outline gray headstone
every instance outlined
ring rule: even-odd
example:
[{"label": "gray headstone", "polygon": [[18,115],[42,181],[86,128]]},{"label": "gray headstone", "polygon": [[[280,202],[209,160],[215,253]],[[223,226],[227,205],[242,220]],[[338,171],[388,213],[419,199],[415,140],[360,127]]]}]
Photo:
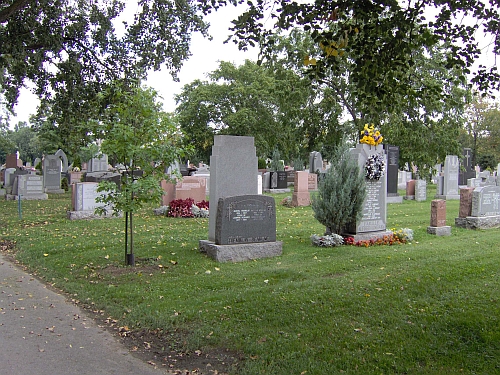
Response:
[{"label": "gray headstone", "polygon": [[416,180],[415,183],[415,200],[418,201],[425,201],[427,198],[427,182],[424,180]]},{"label": "gray headstone", "polygon": [[459,187],[458,183],[459,175],[459,161],[458,156],[454,155],[447,155],[445,159],[444,168],[444,179],[443,183],[442,194],[439,189],[436,198],[443,199],[460,199]]},{"label": "gray headstone", "polygon": [[254,195],[258,193],[258,166],[255,146],[253,137],[241,136],[215,135],[214,139],[214,143],[210,160],[210,212],[214,213],[209,216],[209,241],[215,241],[216,216],[219,199],[232,196],[245,195]]},{"label": "gray headstone", "polygon": [[246,195],[239,196],[220,198],[218,204],[216,222],[215,243],[221,245],[226,245],[248,243],[273,242],[276,241],[276,220],[275,201],[273,197],[258,195]]},{"label": "gray headstone", "polygon": [[44,193],[43,181],[43,177],[39,175],[26,174],[22,175],[18,175],[12,193],[14,195],[20,196],[24,199],[30,200],[34,200],[38,199],[43,200],[48,198],[48,194]]},{"label": "gray headstone", "polygon": [[87,172],[104,172],[108,171],[108,157],[105,153],[99,158],[92,158],[88,163],[87,168]]},{"label": "gray headstone", "polygon": [[[378,180],[366,180],[366,197],[363,206],[363,216],[357,223],[349,228],[349,232],[353,234],[360,234],[370,232],[386,232],[386,218],[387,208],[386,204],[387,178],[386,172],[383,177]],[[362,174],[365,170],[365,164],[369,156],[377,153],[385,158],[386,165],[387,159],[385,154],[381,145],[375,147],[364,144],[357,144],[356,148],[350,151],[351,155],[358,163]]]},{"label": "gray headstone", "polygon": [[43,177],[44,191],[47,193],[64,193],[64,190],[61,189],[61,161],[59,156],[53,155],[46,155],[43,161]]},{"label": "gray headstone", "polygon": [[13,186],[15,176],[16,168],[6,168],[4,171],[4,186],[7,187],[12,187],[12,184]]},{"label": "gray headstone", "polygon": [[98,183],[92,182],[80,182],[75,184],[74,189],[76,189],[74,194],[74,211],[94,211],[98,207],[104,206],[104,204],[96,202],[96,198],[101,194],[97,192]]},{"label": "gray headstone", "polygon": [[61,159],[62,163],[62,173],[67,173],[68,169],[68,160],[66,155],[63,150],[59,149],[55,154],[55,156],[59,157]]},{"label": "gray headstone", "polygon": [[309,166],[309,171],[310,173],[323,172],[323,161],[321,153],[317,151],[314,151],[310,153]]},{"label": "gray headstone", "polygon": [[500,186],[485,186],[483,187],[479,187],[474,189],[472,200],[472,211],[471,216],[479,217],[484,216],[495,216],[500,215]]}]

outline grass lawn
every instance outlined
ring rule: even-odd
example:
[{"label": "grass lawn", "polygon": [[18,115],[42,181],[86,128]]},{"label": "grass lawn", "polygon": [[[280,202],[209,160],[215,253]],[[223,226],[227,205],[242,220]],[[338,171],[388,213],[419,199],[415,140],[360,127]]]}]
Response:
[{"label": "grass lawn", "polygon": [[208,237],[208,219],[178,219],[154,216],[151,206],[134,216],[134,248],[138,267],[124,267],[124,219],[68,221],[65,213],[70,207],[70,194],[52,195],[48,201],[22,201],[22,219],[15,201],[0,201],[0,232],[2,241],[11,240],[17,242],[15,258],[44,280],[69,294],[72,299],[132,332],[150,330],[160,334],[167,346],[187,354],[221,352],[226,349],[239,354],[238,365],[224,369],[234,374],[460,374],[500,374],[500,229],[473,231],[454,227],[454,220],[458,215],[459,201],[447,201],[447,224],[452,226],[451,237],[437,237],[425,233],[430,221],[430,202],[436,187],[429,186],[427,202],[406,201],[388,205],[388,228],[410,228],[415,231],[412,244],[389,246],[320,248],[311,246],[310,235],[323,233],[324,228],[315,220],[310,207],[287,208],[279,204],[286,194],[277,195],[277,238],[283,242],[283,256],[233,264],[216,262],[198,252],[198,241]]}]

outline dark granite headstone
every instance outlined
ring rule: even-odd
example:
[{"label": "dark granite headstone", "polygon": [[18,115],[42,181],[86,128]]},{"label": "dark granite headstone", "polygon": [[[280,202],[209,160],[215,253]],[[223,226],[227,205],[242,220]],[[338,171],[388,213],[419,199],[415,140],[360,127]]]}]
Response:
[{"label": "dark granite headstone", "polygon": [[387,167],[387,195],[389,196],[394,195],[398,195],[398,181],[399,159],[399,147],[391,145],[384,145],[387,155],[388,160]]},{"label": "dark granite headstone", "polygon": [[475,171],[472,165],[472,150],[469,148],[463,148],[463,157],[460,161],[459,181],[459,185],[467,185],[467,180],[476,177]]},{"label": "dark granite headstone", "polygon": [[287,187],[287,172],[283,171],[272,171],[274,172],[270,172],[270,188],[273,189],[286,189]]},{"label": "dark granite headstone", "polygon": [[272,242],[276,241],[276,222],[275,199],[269,196],[255,195],[238,196],[219,198],[217,210],[215,237],[215,243],[219,245],[225,245],[249,243]]}]

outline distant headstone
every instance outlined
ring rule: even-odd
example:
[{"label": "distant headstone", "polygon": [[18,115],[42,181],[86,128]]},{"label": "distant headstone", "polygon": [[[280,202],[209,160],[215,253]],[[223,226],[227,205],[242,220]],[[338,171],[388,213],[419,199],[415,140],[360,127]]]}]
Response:
[{"label": "distant headstone", "polygon": [[46,155],[43,160],[43,184],[45,193],[50,193],[61,194],[65,192],[64,189],[61,189],[61,161],[59,157],[55,155]]},{"label": "distant headstone", "polygon": [[469,229],[487,229],[500,227],[500,186],[490,185],[475,188],[472,192],[472,202],[470,205],[470,216],[463,217],[464,213],[460,212],[459,217],[455,219],[455,223],[457,226]]},{"label": "distant headstone", "polygon": [[309,172],[305,171],[295,171],[294,190],[292,197],[292,206],[310,206],[310,193],[308,187],[308,180]]},{"label": "distant headstone", "polygon": [[406,182],[406,192],[405,199],[408,200],[414,200],[415,198],[415,181],[417,181],[412,179]]},{"label": "distant headstone", "polygon": [[266,172],[262,175],[262,179],[263,191],[265,192],[269,192],[270,188],[270,183],[271,185],[270,178],[270,172]]},{"label": "distant headstone", "polygon": [[448,200],[453,199],[460,200],[458,180],[459,172],[459,163],[458,156],[454,155],[447,155],[445,159],[444,170],[444,178],[443,185],[442,194],[437,194],[436,198],[440,199],[444,199]]},{"label": "distant headstone", "polygon": [[388,163],[387,164],[387,203],[402,203],[402,197],[398,195],[399,174],[399,147],[391,145],[384,145],[384,149],[386,150]]},{"label": "distant headstone", "polygon": [[98,183],[94,182],[78,182],[71,185],[72,187],[72,211],[68,211],[67,215],[70,220],[85,219],[92,219],[108,217],[112,217],[112,208],[107,206],[106,213],[103,215],[96,214],[95,210],[99,207],[105,207],[105,203],[96,202],[96,198],[102,194],[98,192],[97,193]]},{"label": "distant headstone", "polygon": [[446,236],[451,235],[451,227],[446,225],[446,200],[441,199],[437,199],[431,201],[431,216],[430,225],[427,229],[427,233],[436,235],[441,236]]},{"label": "distant headstone", "polygon": [[59,157],[61,159],[62,165],[61,172],[63,173],[67,173],[69,167],[68,164],[68,160],[66,155],[63,150],[59,149],[55,154],[55,156]]},{"label": "distant headstone", "polygon": [[317,191],[318,187],[318,175],[315,173],[309,173],[308,176],[308,190],[311,191]]},{"label": "distant headstone", "polygon": [[43,177],[39,175],[28,174],[16,175],[12,189],[12,194],[5,197],[9,200],[15,200],[19,199],[26,200],[44,200],[48,199],[48,195],[44,192],[43,183]]},{"label": "distant headstone", "polygon": [[287,172],[285,171],[271,171],[270,174],[270,189],[272,190],[281,189],[279,190],[286,189],[287,189]]},{"label": "distant headstone", "polygon": [[467,181],[467,187],[471,187],[473,188],[480,187],[482,182],[483,181],[479,178],[469,178]]},{"label": "distant headstone", "polygon": [[425,180],[417,179],[419,180],[415,180],[415,200],[419,202],[426,201],[427,197],[427,183]]},{"label": "distant headstone", "polygon": [[323,163],[323,161],[321,153],[317,151],[314,151],[310,153],[309,164],[309,172],[311,173],[324,172]]},{"label": "distant headstone", "polygon": [[[230,261],[239,261],[279,255],[282,251],[282,243],[278,241],[263,242],[259,239],[270,236],[268,230],[262,231],[260,225],[264,222],[271,226],[272,216],[266,216],[262,221],[258,218],[261,213],[260,209],[264,207],[274,213],[274,221],[275,217],[274,198],[258,195],[257,160],[253,137],[216,135],[214,139],[210,161],[210,195],[209,240],[200,240],[199,245],[200,251],[221,262]],[[218,243],[227,236],[229,238],[245,237],[247,241],[241,244],[236,241],[226,245]],[[240,222],[245,222],[245,233],[241,234],[237,230],[227,229]],[[249,238],[258,239],[250,243]],[[223,226],[224,219],[229,227]],[[222,205],[221,209],[217,208],[220,203]],[[270,198],[274,205],[270,206]],[[225,234],[220,233],[226,229]],[[219,217],[222,213],[225,217]]]},{"label": "distant headstone", "polygon": [[6,161],[5,165],[6,169],[13,168],[15,168],[14,169],[18,167],[18,161],[17,163],[18,157],[17,159],[17,154],[7,154],[6,157]]},{"label": "distant headstone", "polygon": [[472,187],[466,187],[468,188],[464,188],[460,189],[460,199],[459,214],[459,218],[465,218],[472,215],[472,200],[474,188]]},{"label": "distant headstone", "polygon": [[9,187],[12,188],[14,181],[15,176],[16,168],[7,168],[3,171],[4,175],[4,185],[7,190],[8,190]]},{"label": "distant headstone", "polygon": [[263,178],[262,173],[259,173],[257,177],[258,177],[258,194],[261,195],[263,194]]},{"label": "distant headstone", "polygon": [[467,180],[471,178],[475,178],[475,172],[472,166],[472,149],[468,148],[464,148],[463,151],[463,156],[460,162],[459,181],[459,185],[465,185],[467,184]]},{"label": "distant headstone", "polygon": [[165,206],[169,206],[171,201],[172,201],[176,199],[175,188],[175,182],[168,181],[164,180],[160,181],[160,185],[163,191],[162,200],[162,205]]},{"label": "distant headstone", "polygon": [[194,200],[195,203],[200,202],[206,200],[206,179],[202,177],[190,176],[184,176],[181,180],[177,181],[175,188],[175,199],[186,199],[190,198]]},{"label": "distant headstone", "polygon": [[406,189],[406,183],[410,180],[412,179],[412,172],[406,171],[398,171],[398,189]]},{"label": "distant headstone", "polygon": [[41,159],[38,157],[37,157],[34,162],[34,165],[32,165],[36,168],[40,163],[41,165]]},{"label": "distant headstone", "polygon": [[108,157],[105,153],[99,158],[93,158],[87,162],[87,173],[100,172],[107,172],[108,170]]}]

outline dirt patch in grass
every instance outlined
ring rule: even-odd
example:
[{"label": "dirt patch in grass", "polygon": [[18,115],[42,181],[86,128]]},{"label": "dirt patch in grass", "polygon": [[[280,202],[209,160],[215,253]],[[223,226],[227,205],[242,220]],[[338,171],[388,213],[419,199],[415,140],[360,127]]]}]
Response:
[{"label": "dirt patch in grass", "polygon": [[154,366],[168,370],[174,374],[195,374],[199,375],[228,374],[231,370],[235,370],[242,359],[237,353],[228,349],[214,348],[203,350],[186,351],[182,349],[184,346],[184,334],[178,331],[171,333],[144,330],[128,332],[122,330],[120,333],[122,344],[125,345],[133,355]]}]

